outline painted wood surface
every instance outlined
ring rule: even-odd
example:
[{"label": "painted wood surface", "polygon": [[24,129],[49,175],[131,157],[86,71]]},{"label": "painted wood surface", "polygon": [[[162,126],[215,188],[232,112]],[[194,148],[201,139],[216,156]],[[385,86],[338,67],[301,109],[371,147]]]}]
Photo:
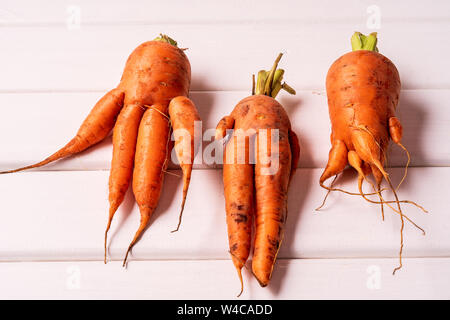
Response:
[{"label": "painted wood surface", "polygon": [[[175,38],[187,51],[193,70],[191,97],[199,108],[205,133],[203,153],[210,144],[208,134],[222,116],[229,113],[237,102],[250,94],[252,74],[271,65],[278,52],[285,53],[280,66],[286,69],[285,80],[298,91],[296,96],[280,95],[280,101],[286,109],[299,136],[302,150],[299,166],[289,192],[289,216],[285,239],[271,286],[262,290],[246,271],[246,289],[242,297],[252,299],[352,299],[450,299],[450,221],[448,195],[450,188],[449,100],[450,96],[449,53],[450,2],[442,0],[425,5],[422,1],[350,0],[344,4],[336,1],[225,1],[175,0],[159,2],[139,0],[131,2],[96,1],[4,0],[0,5],[0,170],[17,167],[41,160],[68,141],[97,100],[118,83],[127,57],[136,46],[163,32]],[[35,171],[0,177],[0,298],[52,298],[223,299],[234,298],[240,288],[228,254],[220,164],[205,163],[202,152],[197,158],[181,230],[175,234],[170,233],[177,223],[181,194],[181,179],[168,174],[159,206],[143,239],[133,250],[127,270],[122,269],[119,262],[138,224],[139,215],[130,191],[114,222],[109,249],[110,264],[102,264],[103,233],[107,212],[107,184],[112,139],[108,139],[82,154]],[[404,127],[404,143],[412,155],[412,167],[399,193],[401,198],[417,201],[430,211],[427,215],[411,205],[403,205],[405,213],[427,231],[425,236],[408,222],[405,231],[404,268],[393,277],[391,272],[398,262],[400,218],[388,209],[385,221],[381,221],[380,208],[355,197],[332,193],[323,211],[315,211],[326,193],[316,183],[328,156],[330,131],[324,82],[330,64],[350,48],[349,37],[355,31],[378,31],[380,51],[397,65],[403,81],[398,113]],[[400,181],[406,158],[400,149],[391,145],[388,165],[393,181]],[[337,183],[347,190],[356,190],[355,175],[348,170]],[[176,165],[171,164],[172,173],[179,174]]]}]

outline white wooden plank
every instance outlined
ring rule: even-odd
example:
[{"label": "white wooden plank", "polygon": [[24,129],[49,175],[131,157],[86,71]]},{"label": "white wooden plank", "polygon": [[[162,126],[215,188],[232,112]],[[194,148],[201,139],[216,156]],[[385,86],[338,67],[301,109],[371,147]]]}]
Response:
[{"label": "white wooden plank", "polygon": [[[107,215],[107,171],[73,172],[38,172],[1,176],[0,183],[2,222],[0,226],[0,261],[43,260],[103,260],[103,238]],[[289,214],[284,242],[279,256],[284,258],[377,257],[397,257],[400,238],[400,218],[386,208],[386,219],[382,222],[379,205],[371,205],[359,197],[332,192],[325,207],[320,213],[313,210],[322,202],[325,192],[317,184],[322,169],[299,169],[292,182],[289,193]],[[148,229],[133,251],[130,259],[228,259],[228,250],[221,170],[195,170],[193,174],[182,227],[178,233],[169,233],[177,225],[181,194],[181,180],[173,175],[167,175],[161,200]],[[450,168],[410,168],[407,179],[400,189],[400,198],[417,201],[431,212],[426,214],[409,205],[402,206],[405,213],[428,232],[426,236],[407,223],[405,229],[405,257],[430,257],[450,255],[450,222],[446,182],[450,180]],[[130,192],[116,215],[111,231],[109,251],[112,259],[122,259],[126,249],[139,224],[139,213]],[[356,177],[349,172],[337,183],[347,190],[356,190]],[[395,184],[399,181],[403,173],[402,169],[392,169],[390,174]]]},{"label": "white wooden plank", "polygon": [[275,2],[265,0],[240,1],[236,0],[222,1],[210,1],[192,0],[188,2],[181,0],[170,0],[159,2],[153,2],[142,0],[136,0],[129,2],[99,0],[95,1],[79,0],[75,2],[71,0],[42,0],[37,3],[24,0],[4,0],[1,7],[0,24],[9,25],[65,24],[73,12],[69,9],[74,6],[80,8],[81,24],[102,24],[133,23],[158,24],[178,22],[190,23],[201,23],[242,22],[247,23],[255,21],[295,21],[305,23],[316,23],[321,20],[330,21],[351,21],[357,23],[365,22],[372,12],[369,7],[378,6],[381,15],[382,21],[395,19],[410,22],[412,18],[415,23],[428,19],[441,19],[449,17],[448,4],[445,0],[433,1],[433,6],[424,6],[421,2],[377,0],[347,0],[344,6],[332,0],[315,1],[311,0],[303,1],[282,0]]},{"label": "white wooden plank", "polygon": [[[263,68],[269,69],[278,52],[286,52],[280,66],[286,69],[286,81],[298,90],[323,88],[328,67],[339,57],[350,50],[350,36],[355,29],[365,31],[365,25],[345,21],[339,24],[328,22],[313,24],[282,23],[220,24],[204,25],[192,24],[86,26],[77,31],[70,31],[63,27],[40,26],[3,28],[0,37],[3,48],[0,53],[0,87],[2,92],[32,91],[107,90],[117,85],[127,58],[134,48],[141,43],[152,39],[161,32],[168,34],[179,41],[180,46],[190,48],[187,52],[192,66],[192,90],[251,90],[251,74]],[[404,88],[411,89],[436,88],[450,88],[450,76],[441,70],[447,70],[450,66],[446,53],[450,51],[449,42],[444,40],[450,31],[450,22],[437,20],[421,24],[406,24],[401,21],[384,23],[379,33],[379,49],[398,66]],[[405,42],[414,44],[414,52]]]},{"label": "white wooden plank", "polygon": [[[235,299],[240,287],[231,261],[212,261],[144,261],[131,263],[126,270],[122,269],[120,263],[115,262],[105,265],[100,262],[80,262],[0,263],[0,299]],[[427,259],[406,259],[406,268],[392,276],[392,266],[396,264],[396,259],[334,259],[306,260],[278,260],[271,283],[265,288],[261,288],[248,272],[244,270],[245,286],[241,299],[434,299],[450,299],[450,258],[429,258]]]},{"label": "white wooden plank", "polygon": [[[48,93],[0,94],[0,109],[3,115],[0,119],[0,171],[23,166],[40,161],[61,147],[73,137],[84,118],[95,103],[103,95],[102,91],[93,93]],[[413,166],[450,166],[450,144],[444,142],[448,140],[448,130],[450,123],[450,114],[446,105],[450,98],[450,90],[404,90],[401,95],[398,113],[404,127],[404,144],[411,153]],[[325,167],[330,146],[329,138],[330,128],[326,96],[317,94],[311,91],[301,91],[295,96],[281,95],[279,99],[289,114],[294,130],[298,133],[302,150],[299,167]],[[195,92],[190,95],[198,107],[202,119],[205,135],[215,127],[220,118],[231,112],[237,102],[249,94],[246,90],[237,92]],[[88,170],[109,169],[112,152],[111,138],[107,138],[104,142],[77,156],[44,167],[38,170]],[[391,146],[389,153],[389,166],[403,166],[406,162],[406,157],[399,147]],[[211,140],[207,139],[204,143],[204,148],[197,158],[196,168],[206,168],[211,167],[201,156],[209,151],[205,149]]]},{"label": "white wooden plank", "polygon": [[[450,28],[450,1],[440,0],[425,6],[423,2],[375,0],[350,0],[344,4],[332,0],[280,1],[194,1],[171,0],[156,2],[141,0],[126,2],[76,0],[44,0],[37,2],[22,0],[4,0],[0,5],[0,71],[0,170],[25,165],[42,159],[69,139],[98,98],[118,82],[126,59],[134,47],[161,32],[174,36],[187,51],[193,68],[192,95],[204,120],[203,129],[209,129],[241,99],[249,93],[251,74],[262,68],[268,68],[279,51],[285,52],[281,65],[286,71],[286,80],[298,90],[298,96],[280,96],[301,139],[302,151],[300,167],[324,167],[328,152],[330,131],[325,97],[322,93],[328,66],[349,48],[349,36],[356,29],[364,32],[379,31],[379,50],[393,60],[400,70],[403,86],[399,114],[404,127],[404,143],[412,153],[412,166],[442,166],[410,169],[407,180],[401,187],[400,198],[415,200],[431,211],[428,215],[411,206],[403,206],[404,212],[428,232],[425,237],[408,223],[405,232],[404,268],[393,277],[391,271],[398,263],[400,218],[387,209],[385,222],[381,221],[379,207],[365,202],[359,197],[331,193],[324,211],[314,212],[326,193],[316,185],[322,169],[299,169],[289,191],[289,215],[285,238],[271,285],[261,289],[245,270],[246,288],[242,298],[256,299],[450,299],[450,241],[447,197],[450,174],[450,146],[447,142],[450,114],[446,104],[450,97],[449,62],[446,55],[450,48],[447,40]],[[228,254],[221,170],[195,170],[181,231],[175,234],[169,233],[177,223],[181,192],[181,180],[168,174],[159,207],[148,230],[133,252],[126,271],[117,260],[103,266],[103,235],[107,212],[107,183],[112,144],[109,139],[79,156],[48,166],[43,170],[102,170],[98,171],[61,172],[49,171],[0,176],[1,211],[0,238],[0,299],[28,298],[233,299],[240,288]],[[138,225],[139,214],[130,191],[110,231],[110,257],[120,261]],[[391,146],[389,166],[402,166],[406,160],[400,149]],[[347,171],[337,184],[348,190],[356,190],[355,176]],[[399,182],[403,171],[399,168],[389,170],[394,181]],[[369,23],[379,9],[380,28]],[[215,168],[204,164],[196,164],[196,169]]]}]

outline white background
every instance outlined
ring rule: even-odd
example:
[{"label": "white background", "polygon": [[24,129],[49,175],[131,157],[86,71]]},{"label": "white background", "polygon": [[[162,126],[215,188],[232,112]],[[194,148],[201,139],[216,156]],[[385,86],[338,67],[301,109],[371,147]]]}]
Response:
[{"label": "white background", "polygon": [[[41,160],[66,143],[74,134],[92,106],[108,90],[117,85],[127,57],[136,46],[157,36],[160,32],[168,34],[184,47],[192,65],[191,95],[201,114],[204,129],[213,128],[221,117],[229,113],[237,102],[251,93],[251,74],[262,68],[268,69],[279,52],[285,52],[280,66],[286,70],[285,80],[298,91],[296,97],[281,93],[279,99],[288,113],[301,145],[300,165],[289,190],[289,213],[285,238],[270,285],[262,289],[246,270],[244,299],[357,298],[365,299],[450,298],[450,222],[448,197],[450,176],[449,109],[450,88],[449,59],[450,3],[444,0],[427,3],[420,1],[175,1],[11,1],[0,3],[0,169],[15,168]],[[81,154],[37,170],[0,177],[0,298],[78,298],[233,299],[239,291],[239,283],[228,253],[221,168],[213,165],[198,164],[194,170],[181,230],[173,235],[169,232],[176,226],[181,198],[181,179],[168,174],[161,199],[148,230],[133,251],[127,269],[123,269],[120,262],[140,220],[131,191],[116,215],[110,235],[109,255],[113,261],[103,265],[103,235],[108,211],[107,184],[112,142],[109,138],[97,146]],[[356,30],[366,33],[378,31],[380,51],[394,62],[400,71],[402,86],[398,115],[404,126],[404,143],[412,155],[412,167],[399,193],[401,198],[415,200],[431,212],[426,215],[415,207],[404,205],[405,214],[426,230],[426,237],[408,223],[405,229],[404,267],[392,277],[392,269],[397,266],[400,237],[400,219],[395,213],[386,210],[386,219],[382,222],[379,206],[369,204],[360,198],[331,193],[325,208],[319,212],[314,211],[326,194],[318,185],[318,179],[328,157],[330,129],[324,85],[326,73],[332,62],[350,49],[350,36]],[[400,149],[391,145],[388,170],[396,183],[401,179],[406,158]],[[356,176],[349,170],[337,183],[345,189],[356,190]]]}]

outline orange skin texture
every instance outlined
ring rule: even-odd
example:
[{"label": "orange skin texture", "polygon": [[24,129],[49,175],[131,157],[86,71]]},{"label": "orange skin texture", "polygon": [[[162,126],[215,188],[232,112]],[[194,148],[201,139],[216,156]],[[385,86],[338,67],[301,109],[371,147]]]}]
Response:
[{"label": "orange skin texture", "polygon": [[191,75],[191,70],[189,62],[186,56],[182,50],[174,46],[164,42],[158,41],[150,41],[142,44],[136,48],[128,59],[118,88],[125,92],[125,105],[136,104],[141,106],[146,105],[151,106],[156,103],[160,104],[167,108],[171,100],[178,96],[187,96],[189,90]]},{"label": "orange skin texture", "polygon": [[[108,231],[115,212],[123,200],[132,178],[142,182],[142,186],[133,182],[133,189],[141,214],[141,223],[138,230],[139,235],[135,236],[133,243],[139,238],[154,209],[149,213],[148,209],[142,209],[153,207],[153,204],[159,202],[160,192],[151,193],[156,199],[137,197],[136,194],[148,188],[148,180],[138,178],[143,172],[133,172],[133,167],[141,165],[135,159],[135,150],[146,147],[148,152],[156,153],[156,157],[162,161],[168,156],[164,153],[159,152],[143,139],[138,139],[138,132],[141,119],[148,108],[157,108],[160,112],[159,116],[168,123],[168,107],[171,100],[176,97],[188,95],[190,81],[190,64],[184,52],[175,46],[159,41],[150,41],[142,44],[134,50],[128,59],[118,88],[125,92],[124,107],[118,119],[113,136],[113,159],[111,165],[109,184],[109,193],[110,209],[107,230]],[[161,125],[159,121],[155,131],[159,132],[166,138],[169,134],[170,129],[168,125]]]},{"label": "orange skin texture", "polygon": [[[300,150],[297,137],[291,129],[290,121],[283,107],[273,98],[263,95],[254,95],[240,101],[229,116],[224,117],[219,123],[216,132],[216,139],[222,138],[228,129],[234,129],[233,134],[227,144],[224,155],[223,177],[230,251],[232,259],[240,277],[242,268],[248,258],[250,252],[253,220],[255,220],[255,236],[252,266],[253,273],[261,285],[265,286],[269,283],[276,258],[283,236],[284,227],[287,215],[287,194],[289,182],[297,164]],[[263,170],[270,167],[270,163],[264,162],[268,155],[278,156],[279,162],[278,170],[273,174],[264,174]],[[272,150],[270,143],[270,129],[279,129],[279,139],[278,150]],[[236,134],[238,129],[246,130],[254,130],[254,134],[244,139],[238,139]],[[256,163],[252,164],[250,160],[250,139],[255,139],[253,146]],[[265,141],[257,139],[261,133],[260,128],[269,130]],[[245,158],[238,163],[238,150],[245,150]],[[267,143],[267,148],[261,146],[260,143]]]},{"label": "orange skin texture", "polygon": [[110,216],[114,213],[123,200],[125,194],[129,186],[132,174],[139,124],[146,108],[156,103],[161,104],[163,113],[167,113],[167,107],[171,99],[180,95],[188,95],[190,79],[190,64],[183,51],[169,44],[156,41],[151,41],[142,44],[134,50],[128,59],[118,88],[125,93],[125,106],[120,114],[114,130],[113,139],[113,159],[111,165],[109,184],[110,194]]},{"label": "orange skin texture", "polygon": [[139,125],[145,110],[134,105],[130,105],[124,107],[120,113],[113,131],[113,152],[109,180],[109,188],[110,216],[109,221],[111,221],[116,211],[122,202],[129,186],[133,170],[136,145]]},{"label": "orange skin texture", "polygon": [[135,198],[140,210],[141,220],[139,228],[130,246],[134,245],[142,234],[149,222],[151,216],[157,206],[161,193],[165,171],[169,162],[170,148],[170,130],[169,123],[156,109],[162,111],[165,107],[161,105],[154,105],[153,107],[146,110],[140,123],[135,157],[134,162],[135,162],[133,174],[133,191]]},{"label": "orange skin texture", "polygon": [[[201,120],[197,110],[193,102],[185,96],[180,96],[171,100],[169,107],[169,115],[172,122],[172,127],[175,137],[175,142],[174,146],[178,161],[183,173],[183,195],[181,207],[180,222],[181,224],[181,215],[183,211],[191,178],[196,148],[197,148],[202,139],[200,130],[195,131],[195,121],[199,121]],[[181,134],[178,138],[177,134]],[[178,231],[180,223],[177,228]]]},{"label": "orange skin texture", "polygon": [[[174,129],[184,129],[189,132],[193,132],[193,120],[200,120],[194,104],[186,97],[189,91],[191,71],[189,61],[182,50],[167,43],[156,41],[151,41],[142,44],[134,50],[127,61],[119,87],[125,91],[124,112],[128,106],[146,111],[135,111],[126,125],[130,128],[124,128],[124,134],[117,140],[122,140],[113,147],[118,149],[117,154],[121,155],[116,167],[112,165],[111,170],[111,176],[118,172],[121,179],[110,178],[114,185],[119,185],[119,195],[122,200],[131,179],[131,170],[134,160],[133,179],[133,192],[141,214],[141,221],[138,229],[128,249],[127,254],[138,240],[144,231],[158,203],[160,198],[164,175],[173,145],[170,140],[171,124]],[[183,208],[185,202],[192,169],[191,163],[185,165],[186,161],[180,161],[183,172],[184,185],[183,190]],[[179,151],[184,149],[186,144],[193,145],[195,136],[192,134],[189,139],[175,142],[176,152],[179,159],[185,156]],[[195,154],[193,147],[189,158],[193,160]],[[114,214],[110,212],[110,221]],[[134,155],[133,145],[137,153]],[[113,203],[110,198],[112,209]]]},{"label": "orange skin texture", "polygon": [[357,152],[350,154],[357,170],[362,168],[366,173],[372,171],[376,179],[380,184],[385,172],[383,168],[386,152],[390,137],[395,143],[400,143],[402,132],[401,124],[395,116],[395,110],[398,102],[401,85],[398,71],[393,63],[388,58],[378,53],[364,50],[360,50],[347,53],[334,62],[328,72],[326,82],[330,120],[332,128],[331,141],[332,146],[328,163],[320,179],[321,185],[327,179],[343,171],[349,160],[347,154],[351,151]]},{"label": "orange skin texture", "polygon": [[[244,164],[237,164],[237,150],[245,150],[245,155],[249,155],[249,139],[240,140],[233,136],[234,142],[227,144],[224,155],[223,174],[223,179],[226,210],[226,218],[230,251],[232,260],[238,272],[239,278],[242,279],[241,270],[249,256],[251,248],[251,242],[253,217],[255,208],[254,199],[254,166],[248,163],[248,156]],[[227,164],[226,159],[231,159],[232,155],[234,164]]]}]

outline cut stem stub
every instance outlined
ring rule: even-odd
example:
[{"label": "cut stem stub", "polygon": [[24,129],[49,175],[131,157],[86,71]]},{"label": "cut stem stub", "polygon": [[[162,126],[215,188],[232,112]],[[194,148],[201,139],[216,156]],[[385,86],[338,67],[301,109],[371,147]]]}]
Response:
[{"label": "cut stem stub", "polygon": [[355,32],[352,36],[351,39],[352,51],[363,50],[378,52],[377,43],[377,33],[375,32],[371,33],[367,36],[359,32]]},{"label": "cut stem stub", "polygon": [[177,41],[176,41],[168,36],[164,34],[160,33],[161,34],[152,41],[159,41],[168,43],[176,47],[177,47]]},{"label": "cut stem stub", "polygon": [[291,94],[295,95],[296,94],[295,90],[284,82],[284,83],[281,82],[283,78],[284,73],[284,69],[277,69],[278,64],[283,54],[281,52],[277,57],[274,63],[272,68],[268,71],[264,70],[259,70],[256,82],[256,87],[254,91],[252,89],[252,95],[266,95],[275,98],[281,89],[286,91]]}]

